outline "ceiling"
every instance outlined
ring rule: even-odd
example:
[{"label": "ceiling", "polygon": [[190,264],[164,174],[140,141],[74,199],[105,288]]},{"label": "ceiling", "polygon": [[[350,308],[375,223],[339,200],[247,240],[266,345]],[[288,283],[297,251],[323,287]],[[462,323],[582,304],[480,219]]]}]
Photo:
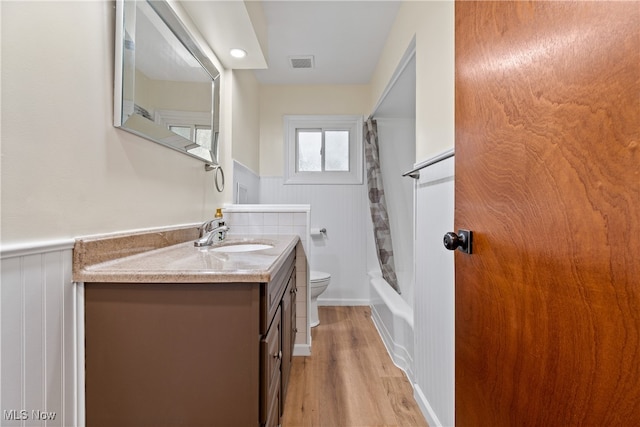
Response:
[{"label": "ceiling", "polygon": [[[277,85],[366,84],[370,82],[400,5],[399,0],[285,0],[232,0],[188,1],[180,2],[225,69],[251,69],[260,83]],[[377,118],[415,118],[415,61],[408,58],[403,71],[395,79],[374,112]],[[295,69],[290,66],[290,57],[313,56],[314,69]],[[233,58],[229,54],[230,47],[241,47],[249,53],[244,59]]]},{"label": "ceiling", "polygon": [[[266,1],[262,3],[267,25],[268,69],[254,71],[257,78],[262,84],[368,84],[379,58],[400,4],[398,1]],[[289,57],[313,55],[314,69],[293,69],[290,65]]]},{"label": "ceiling", "polygon": [[[258,81],[263,84],[365,84],[369,83],[400,5],[399,1],[302,0],[292,1],[264,0],[259,2],[251,1],[183,1],[183,5],[215,53],[226,68],[253,69]],[[313,56],[314,69],[293,69],[288,58],[295,56]],[[242,60],[231,58],[228,54],[229,47],[241,47],[250,54]],[[232,8],[235,13],[233,19],[228,17]]]}]

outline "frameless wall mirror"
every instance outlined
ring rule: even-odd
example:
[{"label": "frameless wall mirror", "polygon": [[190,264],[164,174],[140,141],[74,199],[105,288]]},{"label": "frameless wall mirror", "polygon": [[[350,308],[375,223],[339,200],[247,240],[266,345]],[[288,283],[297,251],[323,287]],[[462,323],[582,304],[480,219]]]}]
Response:
[{"label": "frameless wall mirror", "polygon": [[118,0],[116,4],[116,36],[114,120],[115,126],[151,140],[213,165],[218,165],[218,154],[220,73],[191,37],[176,13],[166,1]]}]

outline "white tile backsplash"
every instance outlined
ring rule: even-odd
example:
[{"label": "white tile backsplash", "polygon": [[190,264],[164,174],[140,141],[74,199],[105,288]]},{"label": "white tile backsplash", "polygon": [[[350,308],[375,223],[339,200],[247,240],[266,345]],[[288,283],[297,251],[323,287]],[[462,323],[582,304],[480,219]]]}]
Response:
[{"label": "white tile backsplash", "polygon": [[281,235],[288,234],[294,234],[294,227],[291,225],[278,225],[277,230],[277,234]]},{"label": "white tile backsplash", "polygon": [[244,226],[248,226],[250,223],[248,214],[235,214],[232,219],[234,220],[232,222],[231,219],[227,219],[227,221],[226,221],[229,225],[233,224],[233,226],[238,226],[236,227]]},{"label": "white tile backsplash", "polygon": [[278,225],[282,227],[283,226],[293,226],[293,213],[288,212],[278,213]]},{"label": "white tile backsplash", "polygon": [[267,226],[277,226],[279,223],[279,214],[277,213],[270,212],[262,214],[264,215],[264,225]]},{"label": "white tile backsplash", "polygon": [[[278,229],[280,228],[276,225],[266,225],[264,226],[263,227],[263,234],[278,234]],[[287,233],[285,234],[290,234],[288,233]]]},{"label": "white tile backsplash", "polygon": [[306,214],[305,213],[297,212],[298,213],[293,213],[293,220],[292,224],[295,226],[301,226],[306,227],[308,219]]},{"label": "white tile backsplash", "polygon": [[250,226],[260,226],[260,227],[264,225],[264,213],[258,212],[253,213],[253,212],[248,214],[248,221]]}]

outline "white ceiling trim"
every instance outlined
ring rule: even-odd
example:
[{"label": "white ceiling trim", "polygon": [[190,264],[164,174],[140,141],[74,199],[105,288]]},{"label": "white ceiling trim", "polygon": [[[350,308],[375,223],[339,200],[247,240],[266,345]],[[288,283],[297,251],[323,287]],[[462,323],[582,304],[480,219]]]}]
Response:
[{"label": "white ceiling trim", "polygon": [[[187,13],[219,60],[226,69],[263,69],[267,67],[267,63],[263,48],[267,41],[259,39],[259,34],[264,34],[265,18],[261,16],[262,10],[260,6],[261,2],[252,1],[247,4],[243,1],[181,1],[181,5]],[[232,57],[230,53],[230,48],[239,48],[247,51],[247,56],[241,59]]]}]

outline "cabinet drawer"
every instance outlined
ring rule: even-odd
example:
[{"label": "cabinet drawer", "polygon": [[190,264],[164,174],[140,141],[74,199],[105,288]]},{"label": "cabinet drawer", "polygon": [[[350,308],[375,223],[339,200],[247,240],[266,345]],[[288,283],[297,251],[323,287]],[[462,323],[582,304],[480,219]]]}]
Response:
[{"label": "cabinet drawer", "polygon": [[275,276],[269,283],[262,286],[261,293],[261,305],[262,303],[260,329],[262,334],[266,333],[272,320],[274,319],[275,313],[279,306],[282,298],[283,293],[291,275],[295,265],[295,250],[293,250]]}]

